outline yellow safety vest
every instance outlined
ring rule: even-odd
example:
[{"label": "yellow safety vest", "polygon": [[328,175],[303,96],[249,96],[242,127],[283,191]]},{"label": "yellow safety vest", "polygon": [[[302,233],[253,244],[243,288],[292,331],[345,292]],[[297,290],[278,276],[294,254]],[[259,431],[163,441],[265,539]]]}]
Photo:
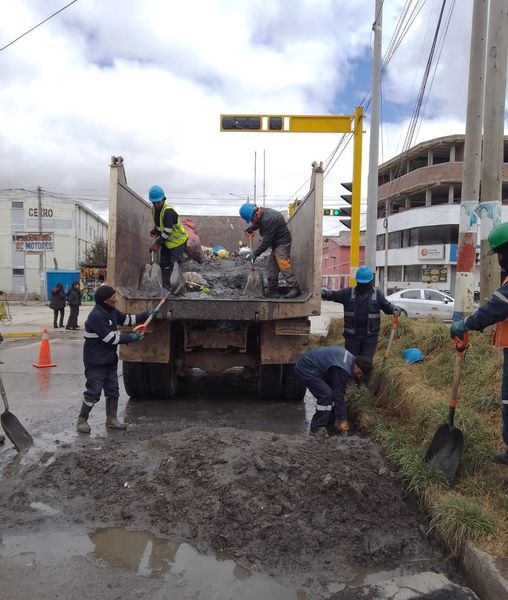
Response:
[{"label": "yellow safety vest", "polygon": [[[169,232],[168,237],[164,244],[166,248],[173,249],[180,246],[186,242],[188,238],[188,235],[179,217],[177,221],[173,226],[171,232]],[[167,210],[173,208],[165,201],[160,212],[160,216],[159,225],[155,224],[155,228],[158,232],[161,236],[164,231],[164,215]],[[152,203],[152,215],[155,223],[155,208]]]}]

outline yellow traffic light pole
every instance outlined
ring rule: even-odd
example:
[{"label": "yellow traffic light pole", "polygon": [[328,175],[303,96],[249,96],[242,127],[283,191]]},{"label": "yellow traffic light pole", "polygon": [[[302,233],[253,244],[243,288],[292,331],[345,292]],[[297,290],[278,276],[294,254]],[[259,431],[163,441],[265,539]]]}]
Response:
[{"label": "yellow traffic light pole", "polygon": [[362,107],[355,107],[354,116],[334,115],[224,115],[220,115],[220,130],[224,132],[240,131],[245,132],[255,132],[340,133],[353,133],[354,149],[353,163],[351,215],[350,277],[350,285],[356,285],[355,274],[359,265],[360,251],[360,214],[361,192],[361,170],[362,148],[363,120],[364,115]]}]

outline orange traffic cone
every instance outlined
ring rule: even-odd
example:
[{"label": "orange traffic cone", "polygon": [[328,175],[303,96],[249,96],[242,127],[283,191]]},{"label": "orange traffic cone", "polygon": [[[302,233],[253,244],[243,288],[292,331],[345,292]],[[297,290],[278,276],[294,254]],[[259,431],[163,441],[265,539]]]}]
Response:
[{"label": "orange traffic cone", "polygon": [[52,363],[49,342],[48,333],[48,329],[44,328],[42,331],[42,336],[40,349],[38,362],[32,366],[39,368],[52,367],[58,366],[56,364]]}]

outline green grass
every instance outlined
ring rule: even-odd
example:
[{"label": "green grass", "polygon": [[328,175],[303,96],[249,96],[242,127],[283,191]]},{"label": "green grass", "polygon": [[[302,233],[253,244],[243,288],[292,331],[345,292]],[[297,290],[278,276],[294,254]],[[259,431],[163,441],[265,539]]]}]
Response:
[{"label": "green grass", "polygon": [[478,502],[455,493],[450,492],[441,498],[433,507],[434,514],[429,528],[436,531],[441,538],[445,540],[452,557],[457,555],[466,541],[477,542],[495,533],[495,520]]}]

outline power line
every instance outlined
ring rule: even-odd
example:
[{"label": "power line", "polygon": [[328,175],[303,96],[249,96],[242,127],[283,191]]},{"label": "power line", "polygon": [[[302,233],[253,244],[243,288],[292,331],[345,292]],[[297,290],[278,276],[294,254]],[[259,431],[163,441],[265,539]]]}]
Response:
[{"label": "power line", "polygon": [[16,38],[7,44],[0,48],[0,51],[2,51],[10,46],[23,37],[27,35],[46,22],[79,0],[72,0],[71,2],[54,13],[33,27]]}]

